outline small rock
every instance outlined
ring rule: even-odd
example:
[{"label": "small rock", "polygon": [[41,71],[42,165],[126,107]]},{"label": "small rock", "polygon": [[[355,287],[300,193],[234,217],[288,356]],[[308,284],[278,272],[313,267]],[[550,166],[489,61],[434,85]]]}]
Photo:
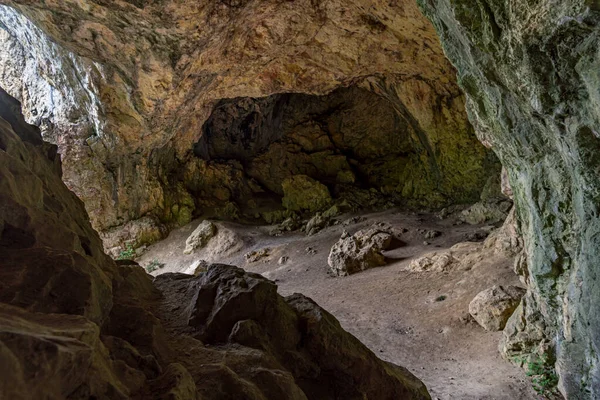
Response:
[{"label": "small rock", "polygon": [[469,312],[478,323],[481,326],[488,331],[498,331],[504,329],[507,321],[519,304],[522,296],[525,294],[526,290],[520,287],[514,286],[495,286],[482,291],[476,295],[469,305]]},{"label": "small rock", "polygon": [[217,231],[217,227],[211,222],[206,220],[201,223],[198,226],[186,240],[186,247],[183,254],[191,254],[195,249],[204,247],[212,237],[214,237]]},{"label": "small rock", "polygon": [[307,247],[305,250],[306,253],[312,255],[317,254],[317,250],[315,248],[311,247]]},{"label": "small rock", "polygon": [[425,239],[433,239],[442,235],[442,233],[441,231],[433,230],[426,230],[424,234]]},{"label": "small rock", "polygon": [[317,233],[331,224],[331,219],[323,214],[319,213],[316,213],[315,216],[310,219],[307,223],[305,229],[306,234],[309,236],[313,235]]},{"label": "small rock", "polygon": [[423,245],[427,246],[430,245],[430,242],[426,241],[423,241]]},{"label": "small rock", "polygon": [[256,250],[249,252],[245,254],[245,258],[247,263],[251,263],[256,262],[260,260],[269,256],[271,251],[270,248],[265,248],[257,250]]},{"label": "small rock", "polygon": [[278,263],[280,265],[286,264],[289,259],[289,257],[287,256],[283,256],[279,258]]}]

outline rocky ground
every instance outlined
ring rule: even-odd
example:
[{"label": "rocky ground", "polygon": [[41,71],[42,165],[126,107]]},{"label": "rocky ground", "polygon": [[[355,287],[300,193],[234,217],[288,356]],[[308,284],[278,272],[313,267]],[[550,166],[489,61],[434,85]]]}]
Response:
[{"label": "rocky ground", "polygon": [[[493,228],[488,226],[460,224],[453,216],[443,220],[432,214],[416,214],[390,210],[383,212],[359,215],[343,215],[336,218],[339,222],[310,237],[299,231],[274,235],[276,231],[272,226],[251,226],[215,221],[217,235],[191,254],[184,254],[187,238],[199,224],[199,220],[171,233],[167,239],[149,247],[137,261],[145,267],[156,268],[153,275],[169,272],[194,272],[200,260],[238,265],[249,271],[260,273],[277,283],[279,292],[284,295],[300,292],[312,298],[338,318],[343,326],[383,359],[406,367],[426,384],[433,398],[446,399],[532,399],[540,397],[532,390],[524,372],[501,358],[497,348],[502,332],[486,332],[469,315],[469,302],[481,291],[495,285],[520,285],[519,281],[512,269],[512,259],[482,243],[461,244],[455,254],[462,261],[437,268],[418,268],[410,262],[430,252],[446,250],[456,244],[483,234]],[[400,234],[401,242],[385,253],[387,266],[367,270],[347,277],[331,277],[327,261],[330,249],[345,229],[352,234],[377,222],[389,223]],[[434,230],[442,234],[432,238]]]}]

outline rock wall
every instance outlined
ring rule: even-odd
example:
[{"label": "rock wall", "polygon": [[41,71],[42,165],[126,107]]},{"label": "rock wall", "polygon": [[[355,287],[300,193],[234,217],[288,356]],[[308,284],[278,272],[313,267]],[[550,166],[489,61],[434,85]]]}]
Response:
[{"label": "rock wall", "polygon": [[379,359],[355,338],[343,330],[336,319],[309,299],[299,294],[284,298],[279,295],[275,284],[259,275],[246,273],[242,269],[225,265],[214,265],[197,277],[181,274],[165,274],[153,282],[143,269],[131,262],[117,264],[103,252],[100,238],[92,228],[82,202],[61,182],[61,165],[56,146],[42,141],[39,129],[25,123],[19,109],[19,103],[0,89],[0,275],[0,398],[20,400],[39,399],[224,399],[228,398],[261,400],[274,399],[430,399],[425,386],[405,369]]},{"label": "rock wall", "polygon": [[382,201],[387,196],[392,202],[431,207],[446,205],[448,201],[467,202],[479,198],[483,183],[496,171],[499,175],[498,166],[483,147],[475,143],[476,139],[470,125],[462,120],[462,97],[444,98],[442,94],[424,91],[423,102],[439,100],[441,109],[434,105],[419,108],[423,114],[427,113],[428,125],[416,123],[404,102],[398,97],[381,95],[389,80],[369,78],[350,87],[337,89],[327,95],[281,94],[259,99],[241,98],[220,101],[203,127],[204,134],[195,146],[195,154],[201,159],[215,163],[237,161],[245,176],[266,192],[282,195],[282,181],[294,175],[307,175],[327,185],[334,196],[361,201],[356,191],[374,189]]},{"label": "rock wall", "polygon": [[591,399],[600,398],[600,292],[598,284],[600,234],[599,205],[600,182],[598,176],[600,161],[598,157],[600,116],[598,110],[599,77],[600,9],[594,1],[550,1],[522,2],[454,0],[419,0],[424,12],[433,21],[448,56],[458,70],[459,83],[467,94],[467,109],[480,139],[491,145],[507,169],[525,245],[525,256],[516,266],[529,288],[518,310],[508,323],[501,349],[508,358],[540,357],[555,368],[560,377],[559,390],[569,399]]},{"label": "rock wall", "polygon": [[[338,88],[360,85],[389,102],[403,125],[408,125],[414,153],[406,169],[397,161],[392,173],[398,179],[386,184],[405,197],[434,205],[462,200],[483,186],[489,152],[475,142],[466,116],[463,97],[454,79],[455,71],[444,56],[432,27],[412,2],[374,0],[282,2],[278,0],[163,2],[84,1],[34,2],[22,0],[1,0],[0,14],[3,30],[0,40],[8,51],[0,64],[0,84],[24,103],[28,120],[41,126],[45,137],[57,144],[64,160],[65,180],[84,202],[94,225],[110,248],[137,234],[138,244],[165,234],[160,225],[182,224],[206,208],[236,200],[236,196],[227,197],[219,183],[247,173],[236,166],[199,164],[192,149],[202,136],[204,124],[222,100],[241,97],[257,98],[288,93],[326,95]],[[235,191],[247,191],[253,188],[241,187]],[[371,177],[382,172],[373,168]]]}]

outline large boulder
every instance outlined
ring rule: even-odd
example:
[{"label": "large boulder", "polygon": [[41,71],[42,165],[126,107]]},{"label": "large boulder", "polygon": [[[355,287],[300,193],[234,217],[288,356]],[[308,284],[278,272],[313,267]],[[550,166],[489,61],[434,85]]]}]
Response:
[{"label": "large boulder", "polygon": [[504,329],[508,320],[519,304],[522,296],[525,294],[526,290],[520,287],[514,286],[494,286],[478,293],[469,305],[469,312],[478,323],[485,329],[489,331],[498,331]]},{"label": "large boulder", "polygon": [[328,264],[330,268],[330,272],[335,276],[345,276],[378,266],[382,266],[386,264],[382,251],[388,249],[391,244],[393,239],[393,235],[390,229],[384,227],[374,226],[359,231],[352,235],[344,231],[340,239],[333,246],[328,257]]},{"label": "large boulder", "polygon": [[184,331],[198,338],[204,343],[217,346],[228,352],[228,357],[222,361],[235,374],[242,374],[239,358],[246,352],[245,346],[259,353],[263,361],[272,363],[269,380],[256,376],[250,381],[264,393],[276,393],[276,387],[287,387],[288,393],[278,392],[277,396],[264,396],[268,398],[347,399],[429,399],[428,394],[421,382],[403,368],[380,360],[353,336],[342,329],[338,321],[309,298],[299,294],[284,298],[278,294],[276,285],[262,276],[228,265],[215,264],[210,266],[207,272],[196,277],[178,274],[164,274],[157,277],[155,283],[165,296],[165,303],[171,306],[163,311],[175,315],[178,322],[174,329]]},{"label": "large boulder", "polygon": [[330,193],[326,186],[315,180],[305,175],[295,175],[282,181],[282,187],[284,195],[282,202],[284,207],[291,211],[305,211],[314,212],[322,210],[326,208],[331,204],[332,200]]}]

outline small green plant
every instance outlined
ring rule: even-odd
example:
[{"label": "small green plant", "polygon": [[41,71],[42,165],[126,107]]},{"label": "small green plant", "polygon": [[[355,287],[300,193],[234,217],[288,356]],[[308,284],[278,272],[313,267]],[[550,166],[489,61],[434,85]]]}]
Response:
[{"label": "small green plant", "polygon": [[524,367],[526,374],[531,380],[533,388],[537,393],[547,398],[553,398],[558,393],[557,389],[558,377],[551,363],[547,362],[550,360],[546,354],[533,358],[516,357],[512,358],[514,362]]},{"label": "small green plant", "polygon": [[160,263],[157,259],[153,259],[145,268],[148,273],[151,273],[157,270],[158,269],[162,268],[166,265],[164,263]]},{"label": "small green plant", "polygon": [[135,256],[135,250],[130,242],[125,244],[125,249],[120,252],[117,258],[117,260],[133,260]]},{"label": "small green plant", "polygon": [[447,296],[445,295],[442,295],[438,296],[435,300],[436,302],[440,302],[446,300],[447,298]]}]

